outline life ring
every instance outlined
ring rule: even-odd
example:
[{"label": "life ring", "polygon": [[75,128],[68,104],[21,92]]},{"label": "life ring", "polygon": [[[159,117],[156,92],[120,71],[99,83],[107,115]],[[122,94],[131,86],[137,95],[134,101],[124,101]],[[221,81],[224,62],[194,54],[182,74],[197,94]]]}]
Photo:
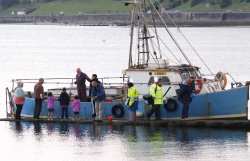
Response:
[{"label": "life ring", "polygon": [[199,87],[195,89],[195,93],[198,94],[201,92],[203,85],[203,83],[201,79],[197,80],[196,81],[198,86]]},{"label": "life ring", "polygon": [[178,103],[177,103],[176,99],[170,98],[166,101],[168,102],[164,104],[165,109],[170,112],[171,112],[175,111],[178,107]]},{"label": "life ring", "polygon": [[216,80],[220,81],[220,85],[222,90],[224,90],[227,84],[227,79],[226,74],[222,72],[218,72],[215,77],[215,81]]},{"label": "life ring", "polygon": [[121,104],[117,104],[113,106],[111,110],[112,110],[112,115],[115,117],[120,118],[124,116],[124,108]]}]

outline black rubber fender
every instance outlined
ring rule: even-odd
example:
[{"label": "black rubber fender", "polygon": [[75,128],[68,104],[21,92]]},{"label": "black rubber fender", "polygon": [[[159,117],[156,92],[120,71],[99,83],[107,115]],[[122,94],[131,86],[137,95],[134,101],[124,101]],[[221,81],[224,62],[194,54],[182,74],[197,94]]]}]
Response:
[{"label": "black rubber fender", "polygon": [[125,117],[124,116],[124,106],[120,104],[117,104],[113,106],[111,110],[112,110],[112,115],[117,118]]},{"label": "black rubber fender", "polygon": [[164,104],[164,106],[166,110],[167,111],[171,112],[175,111],[178,107],[178,105],[177,100],[173,98],[170,98],[166,101],[168,102]]}]

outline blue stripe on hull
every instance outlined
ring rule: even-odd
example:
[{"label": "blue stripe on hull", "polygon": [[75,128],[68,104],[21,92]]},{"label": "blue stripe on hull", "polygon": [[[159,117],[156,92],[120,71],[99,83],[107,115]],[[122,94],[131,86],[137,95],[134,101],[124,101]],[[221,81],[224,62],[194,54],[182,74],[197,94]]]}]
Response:
[{"label": "blue stripe on hull", "polygon": [[[192,118],[224,118],[239,117],[246,116],[247,112],[247,107],[248,99],[247,101],[248,91],[248,87],[242,87],[240,88],[236,88],[219,92],[206,94],[197,95],[193,100],[190,106],[189,115]],[[161,117],[167,119],[165,118],[172,119],[179,119],[181,115],[182,111],[182,104],[178,101],[178,107],[175,111],[171,112],[165,110],[165,109],[162,105],[161,110]],[[33,98],[26,98],[26,100],[22,112],[22,116],[33,117],[35,102]],[[80,114],[80,119],[91,119],[92,113],[92,106],[90,102],[81,103]],[[103,109],[103,118],[107,118],[107,116],[112,115],[112,106],[120,102],[112,101],[114,102],[105,102]],[[145,104],[143,100],[140,100],[138,110],[138,112],[145,115],[150,108],[150,106]],[[61,115],[60,105],[58,101],[56,101],[55,106],[54,117],[58,119]],[[47,101],[43,101],[42,109],[40,117],[47,117]],[[129,117],[128,107],[125,107],[125,113],[124,117],[127,118]],[[72,106],[70,104],[69,109],[69,117],[73,116]]]},{"label": "blue stripe on hull", "polygon": [[[192,102],[190,105],[189,116],[193,118],[197,117],[198,118],[220,118],[220,117],[224,118],[237,117],[247,116],[247,107],[248,99],[247,101],[248,92],[248,88],[246,87],[242,87],[240,88],[236,88],[219,92],[206,94],[196,95],[198,96],[194,97]],[[180,118],[182,111],[182,104],[178,103],[178,108],[176,111],[172,112],[168,112],[163,114],[167,115],[167,118]]]}]

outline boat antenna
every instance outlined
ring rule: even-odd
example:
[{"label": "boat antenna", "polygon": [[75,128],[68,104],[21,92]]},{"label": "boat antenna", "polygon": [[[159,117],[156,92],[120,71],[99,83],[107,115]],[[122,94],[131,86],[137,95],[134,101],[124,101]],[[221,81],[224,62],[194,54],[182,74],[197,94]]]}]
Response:
[{"label": "boat antenna", "polygon": [[[189,45],[199,58],[206,67],[210,72],[213,76],[215,76],[211,70],[205,62],[201,57],[199,54],[187,38],[180,29],[178,25],[175,23],[167,11],[166,13],[167,15],[170,20],[178,30],[179,32],[183,37]],[[163,8],[162,4],[158,1],[160,0],[156,0],[160,7],[161,6]],[[158,13],[157,13],[158,15],[160,14]]]}]

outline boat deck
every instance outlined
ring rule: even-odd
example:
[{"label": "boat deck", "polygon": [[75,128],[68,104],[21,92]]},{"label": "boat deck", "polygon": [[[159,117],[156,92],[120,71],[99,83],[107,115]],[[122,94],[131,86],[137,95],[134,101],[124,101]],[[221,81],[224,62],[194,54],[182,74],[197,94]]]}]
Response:
[{"label": "boat deck", "polygon": [[[227,120],[223,119],[217,120],[185,120],[187,121],[181,120],[152,120],[140,119],[135,122],[131,122],[127,120],[122,119],[118,120],[113,120],[112,123],[107,120],[100,121],[86,120],[77,120],[77,121],[69,119],[70,120],[66,120],[56,119],[52,120],[42,119],[36,120],[32,118],[24,118],[26,119],[19,120],[17,121],[24,122],[30,122],[51,123],[64,123],[85,124],[101,124],[106,125],[104,124],[125,125],[130,125],[151,126],[156,126],[177,127],[205,127],[226,128],[250,128],[250,120]],[[18,120],[7,118],[0,118],[0,121],[7,121],[14,122]]]}]

